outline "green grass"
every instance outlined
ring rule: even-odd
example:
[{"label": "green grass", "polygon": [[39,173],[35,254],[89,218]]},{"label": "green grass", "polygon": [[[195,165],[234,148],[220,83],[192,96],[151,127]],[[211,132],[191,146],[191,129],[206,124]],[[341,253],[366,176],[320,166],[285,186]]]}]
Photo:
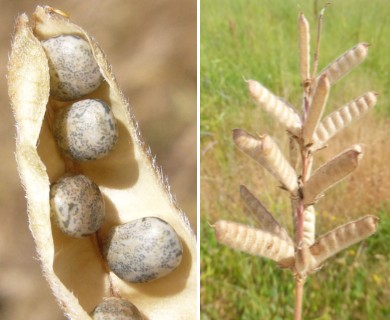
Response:
[{"label": "green grass", "polygon": [[[254,108],[248,97],[244,78],[254,78],[279,95],[298,105],[301,93],[299,82],[297,46],[297,16],[300,11],[304,11],[312,27],[312,39],[315,39],[316,20],[313,13],[313,1],[287,1],[277,0],[271,1],[251,0],[222,1],[201,0],[201,135],[222,129],[225,123],[236,117],[243,117],[240,113]],[[372,88],[381,93],[381,111],[390,114],[390,103],[388,95],[390,88],[390,16],[390,7],[386,0],[371,0],[368,5],[367,0],[348,1],[344,0],[331,4],[325,14],[321,48],[320,69],[342,53],[359,42],[367,42],[371,44],[369,58],[346,79],[354,79],[353,83],[345,79],[334,87],[334,100],[345,102]],[[319,1],[319,7],[325,2]]]},{"label": "green grass", "polygon": [[[311,24],[313,40],[315,35],[314,1],[250,0],[221,1],[201,0],[201,259],[201,319],[292,319],[294,304],[294,285],[292,276],[288,271],[280,270],[270,261],[238,252],[217,244],[212,229],[208,224],[219,218],[248,222],[238,192],[239,184],[244,183],[251,189],[261,193],[261,200],[287,228],[291,229],[288,198],[278,188],[272,178],[236,151],[231,140],[231,129],[240,127],[252,132],[270,132],[282,144],[286,141],[279,125],[275,126],[268,115],[256,108],[249,97],[244,79],[255,78],[276,94],[299,106],[301,95],[299,81],[297,43],[297,19],[299,12],[303,11]],[[319,203],[317,222],[318,232],[322,233],[353,218],[367,214],[378,214],[381,218],[380,227],[376,235],[331,259],[321,271],[309,277],[305,287],[304,319],[385,319],[390,312],[390,268],[388,244],[390,240],[390,205],[379,194],[379,189],[365,190],[372,180],[381,181],[381,177],[357,176],[356,180],[344,182],[340,191],[331,194]],[[369,42],[371,46],[368,59],[344,79],[332,88],[328,110],[336,108],[369,90],[379,91],[380,97],[373,122],[389,121],[390,111],[389,91],[390,87],[390,7],[387,0],[355,1],[340,0],[332,4],[325,13],[321,46],[320,69],[358,42]],[[377,155],[376,166],[383,166],[382,179],[389,177],[389,152]],[[355,200],[360,198],[372,201],[365,205]],[[390,190],[381,190],[381,194],[390,194]],[[339,215],[332,216],[336,208]],[[324,2],[318,1],[318,9]],[[363,174],[370,174],[368,169]]]}]

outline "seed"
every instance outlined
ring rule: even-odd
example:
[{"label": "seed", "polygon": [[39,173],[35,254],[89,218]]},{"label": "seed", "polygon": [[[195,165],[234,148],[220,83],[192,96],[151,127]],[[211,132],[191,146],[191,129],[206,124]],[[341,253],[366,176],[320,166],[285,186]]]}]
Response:
[{"label": "seed", "polygon": [[176,268],[181,262],[183,251],[181,243],[178,236],[175,231],[168,223],[161,219],[154,217],[148,217],[132,221],[113,228],[110,232],[105,242],[103,252],[110,268],[117,276],[126,281],[134,283],[148,282],[162,277],[168,274]]},{"label": "seed", "polygon": [[113,297],[107,298],[96,307],[91,314],[92,318],[95,320],[142,320],[143,318],[136,306],[130,302],[126,300],[118,298]]},{"label": "seed", "polygon": [[77,99],[82,97],[96,90],[103,82],[103,78],[100,72],[99,67],[95,60],[91,49],[87,41],[75,35],[61,35],[41,42],[49,61],[50,81],[50,92],[52,97],[57,100],[66,101]]},{"label": "seed", "polygon": [[86,99],[88,100],[82,100],[73,104],[69,107],[60,109],[56,116],[54,131],[55,137],[58,145],[65,155],[73,160],[82,161],[92,160],[101,158],[109,153],[115,146],[118,136],[118,132],[115,118],[108,105],[103,100]]},{"label": "seed", "polygon": [[82,175],[76,175],[62,178],[51,186],[50,197],[51,212],[54,221],[63,232],[70,236],[78,238],[92,234],[99,229],[104,219],[104,203],[103,198],[98,186],[86,176]]}]

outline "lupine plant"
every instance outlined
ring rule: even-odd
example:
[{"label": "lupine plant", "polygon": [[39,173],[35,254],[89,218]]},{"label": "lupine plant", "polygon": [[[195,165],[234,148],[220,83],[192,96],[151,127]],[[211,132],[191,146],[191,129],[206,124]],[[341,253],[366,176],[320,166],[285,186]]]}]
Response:
[{"label": "lupine plant", "polygon": [[241,129],[233,129],[233,140],[238,149],[253,159],[274,176],[291,200],[294,235],[290,235],[282,224],[278,222],[262,203],[244,186],[239,187],[242,200],[260,224],[260,229],[229,221],[219,220],[214,225],[216,237],[219,242],[235,249],[273,260],[281,267],[291,271],[295,281],[295,320],[302,319],[302,310],[303,288],[308,276],[322,268],[325,261],[339,252],[375,233],[378,221],[377,217],[368,215],[342,225],[316,238],[315,206],[327,190],[345,178],[357,168],[363,156],[363,146],[357,144],[344,151],[312,172],[313,162],[318,151],[328,146],[334,136],[345,128],[372,108],[377,103],[377,94],[372,91],[367,92],[333,112],[323,117],[331,87],[362,62],[367,56],[369,45],[365,43],[359,43],[329,64],[323,71],[317,72],[319,57],[320,39],[324,9],[319,14],[313,64],[310,63],[310,36],[309,23],[302,12],[298,18],[300,78],[303,91],[302,109],[300,113],[289,103],[272,93],[258,82],[254,80],[247,80],[249,92],[255,103],[273,116],[285,129],[289,137],[290,159],[286,158],[269,134],[253,135]]}]

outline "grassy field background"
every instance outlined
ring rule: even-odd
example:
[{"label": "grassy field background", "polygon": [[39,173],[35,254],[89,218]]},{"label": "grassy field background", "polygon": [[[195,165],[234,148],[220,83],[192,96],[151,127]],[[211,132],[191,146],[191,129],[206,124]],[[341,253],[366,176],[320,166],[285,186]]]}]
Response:
[{"label": "grassy field background", "polygon": [[[233,1],[201,0],[201,9],[201,230],[201,319],[291,319],[293,315],[294,283],[289,272],[277,269],[272,262],[235,251],[217,244],[210,224],[221,218],[254,225],[239,197],[239,185],[243,184],[253,191],[284,226],[291,231],[292,224],[288,198],[270,175],[233,147],[231,136],[232,128],[242,128],[252,133],[270,133],[287,152],[287,138],[283,129],[253,103],[249,97],[244,79],[255,79],[296,106],[300,106],[301,90],[299,83],[297,33],[297,16],[303,10],[311,25],[311,36],[315,38],[316,16],[326,1],[239,0]],[[364,143],[365,155],[358,171],[327,194],[317,205],[317,233],[321,234],[352,219],[368,214],[378,215],[381,219],[377,234],[339,254],[319,272],[311,276],[305,286],[304,319],[390,319],[390,264],[389,260],[390,222],[390,148],[388,142],[390,135],[390,41],[390,7],[386,0],[335,1],[325,12],[322,37],[319,70],[332,60],[359,42],[370,42],[369,57],[364,63],[332,88],[326,113],[339,107],[367,91],[374,90],[380,93],[378,104],[372,112],[331,141],[329,148],[318,153],[315,162],[315,167],[354,143]]]}]

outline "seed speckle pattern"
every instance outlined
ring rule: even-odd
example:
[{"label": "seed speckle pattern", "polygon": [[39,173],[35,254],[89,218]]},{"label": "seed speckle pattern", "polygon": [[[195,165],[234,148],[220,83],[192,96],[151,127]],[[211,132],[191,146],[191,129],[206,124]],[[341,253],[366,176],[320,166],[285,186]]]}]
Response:
[{"label": "seed speckle pattern", "polygon": [[50,81],[50,90],[51,96],[55,99],[63,101],[68,101],[80,98],[96,90],[103,82],[103,78],[100,72],[99,67],[95,60],[91,49],[87,41],[75,35],[60,35],[41,42],[42,43],[49,61]]},{"label": "seed speckle pattern", "polygon": [[86,176],[82,175],[77,175],[62,178],[52,185],[50,192],[50,197],[51,213],[54,221],[63,232],[70,236],[78,238],[92,234],[99,229],[104,219],[104,203],[103,198],[98,186]]},{"label": "seed speckle pattern", "polygon": [[91,314],[92,318],[95,320],[142,320],[143,318],[135,305],[128,301],[123,299],[113,297],[106,299],[97,306]]},{"label": "seed speckle pattern", "polygon": [[60,109],[57,114],[54,126],[54,134],[58,145],[65,155],[73,160],[80,161],[87,161],[101,158],[109,153],[114,147],[118,138],[118,131],[116,121],[110,108],[104,101],[96,99],[87,99],[76,102],[69,107]]},{"label": "seed speckle pattern", "polygon": [[175,231],[168,223],[161,219],[154,217],[148,217],[132,221],[113,228],[110,232],[104,244],[103,252],[110,268],[117,276],[126,281],[134,283],[148,282],[162,277],[168,274],[176,268],[181,262],[183,251],[181,243],[178,236]]}]

